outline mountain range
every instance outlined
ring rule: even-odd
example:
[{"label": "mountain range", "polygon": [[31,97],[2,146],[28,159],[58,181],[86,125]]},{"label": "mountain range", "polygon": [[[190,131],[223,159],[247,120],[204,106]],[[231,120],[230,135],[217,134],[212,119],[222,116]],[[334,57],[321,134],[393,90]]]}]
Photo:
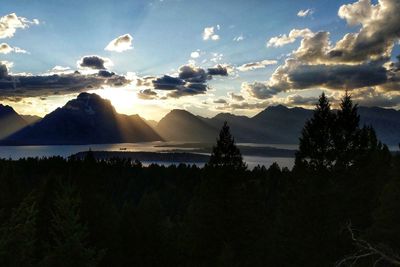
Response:
[{"label": "mountain range", "polygon": [[[211,118],[197,116],[185,110],[174,109],[167,114],[158,122],[152,121],[147,121],[138,115],[126,115],[117,113],[110,101],[106,100],[95,94],[81,93],[77,98],[68,102],[62,107],[50,113],[40,120],[36,117],[19,115],[9,106],[0,105],[0,137],[2,144],[13,145],[28,145],[77,144],[113,143],[133,142],[164,141],[199,142],[213,143],[218,135],[220,127],[227,121],[237,142],[248,143],[297,144],[304,123],[312,116],[313,111],[299,107],[291,108],[282,105],[270,106],[253,117],[239,116],[228,113],[221,113]],[[375,129],[380,140],[389,145],[397,145],[400,141],[400,111],[375,107],[358,107],[362,125],[372,125]]]}]

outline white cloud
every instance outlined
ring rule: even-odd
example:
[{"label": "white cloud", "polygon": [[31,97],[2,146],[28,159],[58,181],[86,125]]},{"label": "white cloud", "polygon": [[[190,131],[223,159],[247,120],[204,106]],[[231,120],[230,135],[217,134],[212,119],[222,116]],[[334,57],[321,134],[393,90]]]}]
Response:
[{"label": "white cloud", "polygon": [[57,65],[57,66],[54,67],[46,73],[42,74],[45,75],[52,75],[57,74],[55,75],[67,74],[71,74],[75,71],[69,67],[65,67]]},{"label": "white cloud", "polygon": [[294,29],[290,31],[289,35],[284,34],[276,37],[272,37],[267,43],[267,47],[271,47],[271,46],[275,47],[279,47],[295,42],[297,38],[303,37],[301,38],[310,37],[314,35],[314,34],[310,29],[306,28],[304,29]]},{"label": "white cloud", "polygon": [[244,64],[236,68],[238,69],[238,70],[243,72],[248,71],[250,71],[256,69],[264,68],[269,65],[273,65],[277,64],[277,61],[275,60],[261,60],[263,61],[256,62],[252,62]]},{"label": "white cloud", "polygon": [[105,50],[110,51],[118,52],[122,52],[133,49],[132,45],[133,37],[129,34],[124,34],[112,40],[105,48]]},{"label": "white cloud", "polygon": [[301,45],[294,53],[295,57],[300,60],[310,64],[336,64],[340,63],[347,64],[359,64],[371,61],[386,60],[391,57],[394,45],[400,40],[400,2],[399,0],[380,0],[376,5],[372,4],[370,0],[360,0],[355,3],[341,6],[338,12],[339,17],[345,20],[350,26],[361,25],[359,31],[345,34],[341,39],[334,44],[331,44],[328,31],[322,31],[314,33],[307,29],[300,30],[294,29],[287,36],[286,34],[271,38],[266,46],[278,47],[293,42],[298,38],[302,38]]},{"label": "white cloud", "polygon": [[[213,27],[205,27],[203,31],[203,40],[213,40],[215,41],[220,39],[219,35],[217,34],[215,34],[215,28]],[[217,30],[221,29],[220,28],[219,24],[218,26],[217,24]]]},{"label": "white cloud", "polygon": [[244,40],[245,38],[243,35],[243,34],[240,35],[233,38],[233,41],[239,42]]},{"label": "white cloud", "polygon": [[223,54],[221,53],[212,53],[212,59],[211,57],[210,61],[216,63],[222,61],[223,58]]},{"label": "white cloud", "polygon": [[1,17],[0,18],[0,39],[13,37],[17,29],[21,29],[28,28],[30,25],[35,24],[35,25],[39,24],[39,20],[35,19],[31,21],[26,18],[22,17],[18,17],[15,13],[14,13]]},{"label": "white cloud", "polygon": [[3,54],[7,54],[12,52],[17,53],[28,53],[27,51],[22,49],[18,47],[12,47],[6,43],[1,43],[0,46],[0,55],[1,53]]},{"label": "white cloud", "polygon": [[212,38],[210,39],[215,41],[220,39],[219,35],[213,35],[210,37]]},{"label": "white cloud", "polygon": [[199,51],[195,51],[191,52],[190,56],[192,57],[190,58],[198,58],[200,55]]},{"label": "white cloud", "polygon": [[308,9],[304,10],[300,10],[297,14],[298,17],[305,17],[310,16],[315,13],[314,9]]}]

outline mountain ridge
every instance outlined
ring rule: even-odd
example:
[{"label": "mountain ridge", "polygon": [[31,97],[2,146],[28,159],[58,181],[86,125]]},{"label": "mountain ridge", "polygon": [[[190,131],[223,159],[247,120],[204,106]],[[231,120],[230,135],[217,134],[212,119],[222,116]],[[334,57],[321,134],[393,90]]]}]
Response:
[{"label": "mountain ridge", "polygon": [[0,104],[0,139],[2,139],[25,127],[28,125],[28,122],[15,111],[11,106],[5,105]]},{"label": "mountain ridge", "polygon": [[[111,102],[95,94],[81,93],[77,98],[69,101],[62,107],[55,110],[41,119],[33,118],[35,121],[28,121],[29,117],[25,120],[23,115],[19,115],[9,106],[0,105],[0,110],[4,113],[11,112],[13,118],[18,122],[14,123],[6,122],[11,125],[19,125],[14,129],[14,134],[3,135],[3,144],[78,144],[101,143],[138,142],[163,140],[170,141],[197,142],[214,142],[224,121],[228,122],[236,141],[246,143],[297,144],[302,129],[306,120],[312,116],[313,110],[297,107],[290,108],[283,105],[270,106],[251,117],[224,112],[219,113],[212,117],[203,117],[182,109],[174,109],[169,112],[158,122],[143,119],[139,114],[127,115],[117,113]],[[379,138],[388,145],[397,145],[400,141],[400,110],[377,107],[364,107],[360,106],[359,113],[361,118],[360,125],[372,125],[375,129]],[[4,122],[0,121],[0,128],[4,128]]]}]

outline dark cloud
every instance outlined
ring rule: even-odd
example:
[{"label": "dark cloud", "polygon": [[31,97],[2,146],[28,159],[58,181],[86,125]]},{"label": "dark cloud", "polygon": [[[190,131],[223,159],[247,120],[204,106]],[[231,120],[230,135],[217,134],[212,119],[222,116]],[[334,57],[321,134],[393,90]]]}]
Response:
[{"label": "dark cloud", "polygon": [[106,63],[110,62],[109,60],[98,56],[86,56],[82,58],[79,63],[79,66],[83,68],[88,68],[93,69],[102,70],[106,69],[105,64],[106,66]]},{"label": "dark cloud", "polygon": [[184,96],[189,96],[193,95],[204,94],[207,90],[208,87],[207,84],[199,83],[188,83],[183,86],[179,86],[176,90],[172,92],[167,95],[168,97],[177,98]]},{"label": "dark cloud", "polygon": [[156,94],[158,93],[150,89],[146,89],[144,90],[140,90],[137,94],[137,96],[141,99],[145,100],[149,100],[156,99],[158,95]]},{"label": "dark cloud", "polygon": [[246,91],[253,97],[260,99],[266,99],[270,98],[279,92],[280,91],[272,87],[270,87],[266,84],[261,82],[247,83],[246,82],[242,84],[242,90]]},{"label": "dark cloud", "polygon": [[147,86],[151,81],[154,90],[163,90],[172,91],[168,93],[166,98],[159,98],[161,99],[165,99],[169,97],[176,98],[193,95],[204,94],[208,88],[207,81],[211,79],[213,75],[227,75],[227,71],[226,68],[219,65],[215,68],[209,69],[208,68],[207,73],[204,69],[189,65],[184,65],[179,68],[178,77],[175,77],[167,75],[157,78],[152,77],[142,78],[137,79],[137,86]]},{"label": "dark cloud", "polygon": [[26,75],[11,75],[0,77],[0,99],[9,98],[9,99],[19,97],[43,97],[51,95],[56,95],[69,94],[103,87],[105,85],[115,87],[128,84],[129,82],[125,77],[113,74],[113,75],[107,77],[97,74],[83,75],[78,72],[70,74],[38,75],[30,76]]},{"label": "dark cloud", "polygon": [[229,95],[234,101],[244,101],[244,97],[242,95],[233,93],[234,92],[230,92]]},{"label": "dark cloud", "polygon": [[208,81],[207,80],[211,79],[211,76],[206,73],[204,69],[200,68],[197,68],[189,65],[185,65],[179,68],[179,78],[186,81],[186,82],[199,83],[205,83]]},{"label": "dark cloud", "polygon": [[153,85],[154,85],[154,89],[163,90],[177,90],[178,88],[186,83],[185,81],[179,78],[174,77],[167,75],[165,75],[152,81]]},{"label": "dark cloud", "polygon": [[218,65],[212,68],[208,68],[208,74],[214,76],[218,75],[221,76],[227,76],[228,74],[228,69],[225,67],[221,65]]},{"label": "dark cloud", "polygon": [[315,87],[322,87],[332,89],[353,89],[382,84],[387,81],[387,70],[383,67],[376,64],[363,64],[361,65],[302,65],[288,72],[287,75],[288,82],[291,83],[291,88],[300,89]]},{"label": "dark cloud", "polygon": [[136,80],[136,86],[140,87],[144,86],[148,87],[152,87],[153,85],[153,81],[157,79],[156,77],[152,76],[145,76],[143,77],[138,77]]},{"label": "dark cloud", "polygon": [[352,92],[352,97],[354,101],[363,106],[377,106],[381,107],[390,108],[396,107],[400,105],[400,92],[381,92],[371,87],[369,88],[365,88]]},{"label": "dark cloud", "polygon": [[314,96],[312,96],[308,97],[299,95],[295,94],[297,95],[291,95],[287,97],[287,99],[286,103],[291,106],[315,106],[318,101],[318,97]]},{"label": "dark cloud", "polygon": [[218,104],[227,104],[227,101],[226,100],[221,98],[221,99],[214,100],[213,103]]},{"label": "dark cloud", "polygon": [[106,70],[100,70],[98,73],[98,75],[102,77],[109,78],[115,75],[115,74],[114,72],[110,72]]},{"label": "dark cloud", "polygon": [[285,64],[276,69],[268,82],[260,84],[249,85],[247,90],[253,96],[257,98],[264,99],[280,92],[291,90],[296,90],[314,88],[322,88],[340,90],[350,90],[372,86],[382,86],[390,82],[396,84],[397,76],[392,70],[389,70],[384,67],[384,62],[380,61],[376,62],[369,62],[362,64],[354,64],[350,65],[344,64],[309,64],[303,63],[295,59],[287,59]]}]

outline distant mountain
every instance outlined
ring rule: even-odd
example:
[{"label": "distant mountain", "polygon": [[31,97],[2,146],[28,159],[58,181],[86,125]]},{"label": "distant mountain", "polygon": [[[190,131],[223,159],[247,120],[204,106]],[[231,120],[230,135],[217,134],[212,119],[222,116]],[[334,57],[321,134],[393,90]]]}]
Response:
[{"label": "distant mountain", "polygon": [[117,113],[109,100],[106,100],[95,94],[82,93],[75,99],[70,101],[64,106],[55,110],[33,125],[28,126],[5,139],[4,142],[8,144],[83,144],[108,143],[139,142],[163,140],[140,116],[136,115],[130,116]]},{"label": "distant mountain", "polygon": [[12,107],[0,104],[0,139],[2,139],[14,133],[28,125],[28,124],[21,116],[16,113]]},{"label": "distant mountain", "polygon": [[[311,118],[313,111],[302,108],[289,108],[282,105],[270,106],[253,117],[238,116],[228,113],[221,113],[211,118],[205,118],[194,115],[186,111],[181,111],[185,119],[171,120],[171,112],[159,122],[163,122],[163,130],[167,124],[170,133],[164,136],[166,140],[185,141],[213,141],[224,121],[227,121],[237,142],[297,144],[303,127],[307,119]],[[389,145],[397,145],[400,141],[400,112],[393,109],[388,109],[373,107],[360,107],[359,112],[361,119],[360,125],[372,125],[375,129],[380,140]],[[214,137],[211,136],[212,131],[215,132]],[[166,118],[169,123],[164,123]],[[203,123],[198,123],[199,118]],[[192,124],[185,124],[189,121]],[[197,122],[192,126],[193,121]],[[206,133],[204,135],[196,133]],[[184,136],[184,139],[179,139]]]},{"label": "distant mountain", "polygon": [[392,109],[387,109],[376,107],[367,108],[365,107],[360,107],[359,112],[361,120],[361,124],[372,125],[381,141],[389,145],[398,145],[400,142],[400,111]]},{"label": "distant mountain", "polygon": [[[139,115],[128,115],[118,114],[110,102],[95,94],[82,93],[75,99],[70,101],[64,106],[55,110],[43,118],[26,115],[19,115],[9,106],[0,105],[0,139],[3,139],[2,144],[82,144],[136,142],[155,141],[161,140],[187,142],[201,142],[214,143],[225,120],[228,122],[236,141],[244,143],[297,144],[302,129],[306,120],[312,116],[313,111],[301,108],[291,108],[281,105],[268,107],[253,117],[239,116],[228,113],[221,113],[211,118],[206,118],[194,115],[188,111],[176,109],[171,111],[157,123],[154,121],[142,119]],[[400,111],[375,107],[359,107],[359,112],[361,119],[361,125],[372,125],[375,129],[380,140],[389,145],[397,145],[400,141]]]},{"label": "distant mountain", "polygon": [[276,106],[271,106],[267,108],[251,118],[253,124],[256,124],[260,128],[264,129],[260,136],[260,141],[264,140],[270,143],[297,143],[306,120],[312,116],[312,111],[307,109],[299,108],[289,108],[282,105]]},{"label": "distant mountain", "polygon": [[[236,141],[245,142],[256,142],[257,138],[259,138],[260,132],[260,127],[252,123],[251,118],[244,116],[239,116],[228,113],[221,113],[212,118],[202,118],[203,121],[217,129],[217,133],[218,133],[224,122],[227,121],[231,129],[231,132],[235,138]],[[215,137],[209,141],[215,141]]]},{"label": "distant mountain", "polygon": [[219,129],[208,123],[202,118],[194,115],[187,111],[175,109],[168,113],[165,117],[161,119],[157,125],[156,129],[159,134],[166,140],[177,141],[198,141],[207,142],[215,140],[218,134]]},{"label": "distant mountain", "polygon": [[20,115],[29,125],[32,124],[36,123],[37,122],[42,119],[41,117],[34,115]]},{"label": "distant mountain", "polygon": [[284,106],[280,105],[278,106],[269,107],[252,118],[245,116],[239,116],[228,113],[221,113],[211,118],[205,118],[200,116],[196,116],[184,110],[174,110],[167,114],[159,123],[156,129],[166,140],[179,141],[214,142],[224,121],[227,121],[231,128],[232,133],[238,142],[269,143],[297,143],[298,138],[305,121],[311,116],[312,111],[300,108],[290,109]]}]

